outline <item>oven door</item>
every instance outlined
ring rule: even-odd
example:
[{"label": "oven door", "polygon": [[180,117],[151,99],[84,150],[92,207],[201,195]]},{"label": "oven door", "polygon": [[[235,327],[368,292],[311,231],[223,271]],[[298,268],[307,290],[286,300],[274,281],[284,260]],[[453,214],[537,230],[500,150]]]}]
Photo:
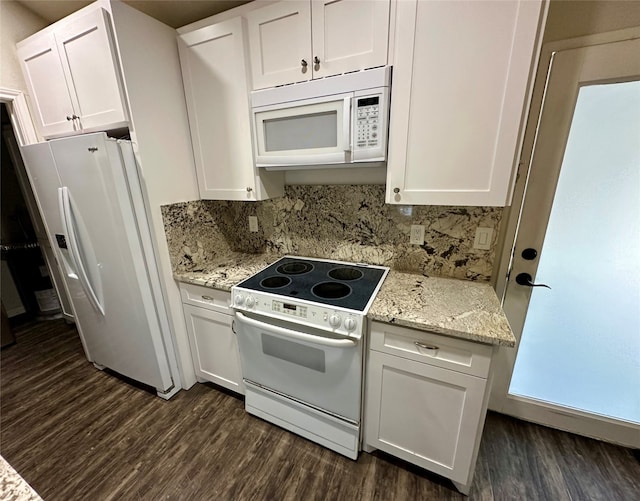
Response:
[{"label": "oven door", "polygon": [[332,96],[254,108],[255,150],[256,166],[271,168],[291,166],[318,165],[351,162],[351,101],[354,93],[347,93]]},{"label": "oven door", "polygon": [[236,312],[235,331],[237,336],[244,379],[248,381],[315,408],[357,424],[360,420],[361,380],[362,370],[362,340],[335,336],[330,333],[266,317]]}]

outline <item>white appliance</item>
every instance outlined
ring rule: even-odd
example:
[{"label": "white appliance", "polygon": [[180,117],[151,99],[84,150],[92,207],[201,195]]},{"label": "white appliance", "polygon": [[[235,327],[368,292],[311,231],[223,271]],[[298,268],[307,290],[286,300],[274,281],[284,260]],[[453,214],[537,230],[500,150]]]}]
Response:
[{"label": "white appliance", "polygon": [[312,81],[251,92],[255,160],[256,166],[276,170],[306,167],[330,166],[339,167],[374,165],[386,161],[388,129],[391,67],[381,67]]},{"label": "white appliance", "polygon": [[76,323],[87,358],[100,369],[106,368],[155,388],[159,396],[168,399],[181,388],[168,320],[161,293],[159,278],[134,155],[131,143],[108,138],[103,132],[78,136],[25,146],[21,150],[36,200],[70,294]]},{"label": "white appliance", "polygon": [[360,433],[364,335],[366,331],[366,314],[388,271],[386,267],[286,256],[280,260],[232,288],[232,305],[235,311],[234,327],[238,340],[245,391],[245,407],[248,412],[269,421],[353,459],[357,459],[360,448]]}]

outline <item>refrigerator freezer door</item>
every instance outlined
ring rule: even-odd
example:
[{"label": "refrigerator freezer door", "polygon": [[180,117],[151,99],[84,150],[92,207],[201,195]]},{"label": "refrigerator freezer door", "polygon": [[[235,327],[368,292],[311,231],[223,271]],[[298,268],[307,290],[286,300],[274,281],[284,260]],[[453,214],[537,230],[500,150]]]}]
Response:
[{"label": "refrigerator freezer door", "polygon": [[[84,269],[89,284],[84,289],[92,289],[101,307],[97,307],[86,295],[77,317],[86,334],[95,362],[110,368],[121,374],[155,387],[160,391],[168,390],[173,384],[165,351],[158,351],[159,324],[156,310],[149,306],[151,299],[137,227],[120,152],[116,142],[100,133],[50,141],[61,184],[69,195],[71,211],[65,215],[76,243],[73,254],[78,272]],[[90,342],[96,337],[107,339],[109,350],[93,353]]]},{"label": "refrigerator freezer door", "polygon": [[[66,240],[63,220],[59,208],[58,189],[61,185],[49,143],[45,142],[26,146],[21,148],[21,152],[38,207],[52,248],[62,272],[69,294],[73,309],[73,316],[77,316],[75,309],[86,297],[77,275]],[[106,349],[99,340],[88,342],[80,322],[76,320],[76,325],[87,357],[90,361],[94,361],[94,351],[98,353]]]}]

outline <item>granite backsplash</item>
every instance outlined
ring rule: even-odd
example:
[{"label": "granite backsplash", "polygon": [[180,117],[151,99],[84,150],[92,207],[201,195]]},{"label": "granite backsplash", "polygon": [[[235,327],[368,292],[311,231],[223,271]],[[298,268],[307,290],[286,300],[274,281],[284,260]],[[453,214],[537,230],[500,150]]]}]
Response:
[{"label": "granite backsplash", "polygon": [[[384,185],[334,185],[328,186],[286,185],[285,197],[259,202],[242,202],[201,200],[163,206],[162,211],[171,260],[175,271],[205,271],[232,252],[253,253],[289,254],[385,265],[397,270],[421,273],[426,275],[485,281],[491,278],[497,236],[503,208],[491,207],[401,206],[384,204]],[[476,227],[494,228],[493,240],[490,250],[473,249]],[[425,224],[425,243],[420,246],[408,243],[411,224]],[[250,215],[258,216],[259,232],[249,232],[248,219]]]}]

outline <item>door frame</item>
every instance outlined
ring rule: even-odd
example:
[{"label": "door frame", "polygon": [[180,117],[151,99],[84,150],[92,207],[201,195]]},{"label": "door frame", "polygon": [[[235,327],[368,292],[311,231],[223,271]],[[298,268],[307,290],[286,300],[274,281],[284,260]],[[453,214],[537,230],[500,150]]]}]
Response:
[{"label": "door frame", "polygon": [[[520,157],[511,207],[505,208],[504,221],[498,243],[501,253],[493,276],[496,292],[503,305],[504,303],[509,274],[513,265],[513,255],[530,172],[538,126],[542,113],[544,94],[553,56],[556,52],[640,38],[640,27],[626,29],[574,38],[543,44],[536,74],[530,110]],[[575,410],[568,410],[564,407],[508,394],[508,390],[519,340],[514,348],[499,347],[494,358],[494,382],[491,392],[489,409],[508,414],[535,422],[545,424],[542,416],[551,412],[555,414],[554,425],[563,430],[574,430],[589,437],[602,438],[601,426],[607,426],[607,440],[630,447],[640,447],[640,436],[637,432],[637,426]]]},{"label": "door frame", "polygon": [[35,130],[34,123],[31,117],[25,94],[21,91],[2,87],[0,87],[0,102],[6,104],[19,145],[22,146],[39,142],[39,137]]}]

